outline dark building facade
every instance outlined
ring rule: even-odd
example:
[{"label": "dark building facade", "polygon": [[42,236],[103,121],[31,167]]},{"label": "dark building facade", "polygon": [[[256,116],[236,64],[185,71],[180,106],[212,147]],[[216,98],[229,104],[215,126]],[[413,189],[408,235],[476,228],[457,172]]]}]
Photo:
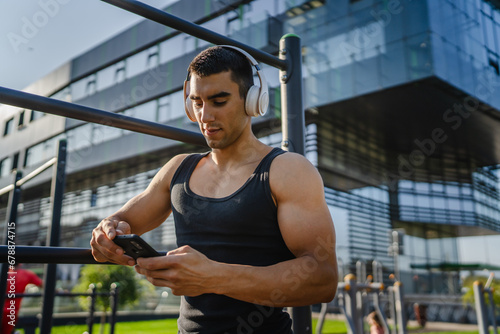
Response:
[{"label": "dark building facade", "polygon": [[[458,292],[459,275],[430,271],[431,266],[461,264],[458,237],[499,234],[500,221],[497,167],[500,163],[500,80],[499,65],[500,43],[500,12],[498,2],[482,0],[296,0],[213,1],[183,0],[164,8],[168,12],[265,51],[277,54],[279,38],[286,33],[296,33],[302,38],[305,111],[307,126],[307,156],[317,167],[324,178],[327,200],[336,226],[339,257],[345,271],[354,269],[357,261],[383,263],[385,273],[398,272],[409,292]],[[63,245],[87,247],[91,230],[100,220],[120,207],[130,198],[144,189],[159,168],[178,152],[207,150],[203,148],[113,128],[106,124],[92,124],[2,105],[1,119],[3,128],[0,152],[0,189],[12,182],[11,170],[17,168],[27,173],[54,156],[57,141],[65,137],[68,142],[67,184],[63,210]],[[73,60],[25,89],[30,92],[114,112],[197,131],[197,127],[184,116],[182,86],[189,61],[209,44],[150,21],[143,21]],[[49,191],[51,175],[48,171],[23,186],[23,204],[19,206],[18,244],[43,244],[50,215]],[[269,83],[271,103],[268,115],[254,121],[254,130],[261,140],[275,146],[281,143],[280,96],[277,70],[263,65]],[[156,232],[145,237],[158,248],[169,249],[175,246],[174,228],[170,219]],[[389,234],[394,229],[404,232],[403,253],[395,260],[387,251],[391,244]],[[7,198],[0,196],[1,216],[5,216]]]}]

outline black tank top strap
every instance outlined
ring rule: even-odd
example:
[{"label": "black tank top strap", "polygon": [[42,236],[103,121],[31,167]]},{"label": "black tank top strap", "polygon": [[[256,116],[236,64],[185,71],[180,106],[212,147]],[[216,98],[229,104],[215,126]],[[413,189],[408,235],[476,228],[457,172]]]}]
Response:
[{"label": "black tank top strap", "polygon": [[172,190],[172,185],[176,182],[181,182],[183,183],[188,181],[192,173],[196,167],[199,161],[204,157],[210,153],[208,152],[206,153],[200,153],[202,154],[197,153],[188,155],[181,163],[174,174],[171,181],[170,187]]},{"label": "black tank top strap", "polygon": [[276,157],[286,152],[280,148],[273,148],[262,160],[256,170],[256,173],[267,172],[269,172],[271,164]]}]

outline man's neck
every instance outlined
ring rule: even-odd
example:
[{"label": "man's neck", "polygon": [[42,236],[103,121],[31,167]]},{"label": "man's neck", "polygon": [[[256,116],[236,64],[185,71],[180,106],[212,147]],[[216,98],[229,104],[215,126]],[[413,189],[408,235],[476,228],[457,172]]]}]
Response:
[{"label": "man's neck", "polygon": [[251,163],[262,159],[263,155],[267,154],[270,149],[269,147],[261,142],[253,136],[247,140],[235,143],[229,147],[222,149],[213,149],[209,157],[210,157],[214,164],[218,166],[221,169],[229,169],[235,166],[239,166],[243,164]]}]

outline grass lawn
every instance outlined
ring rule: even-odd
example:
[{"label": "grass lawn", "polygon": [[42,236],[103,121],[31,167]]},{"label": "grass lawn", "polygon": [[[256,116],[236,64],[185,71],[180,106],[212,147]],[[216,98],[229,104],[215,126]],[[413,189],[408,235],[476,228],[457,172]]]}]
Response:
[{"label": "grass lawn", "polygon": [[[115,331],[116,334],[177,334],[177,319],[166,319],[164,320],[129,322],[120,322],[116,324]],[[345,323],[341,321],[327,319],[324,324],[323,329],[323,334],[334,334],[347,333],[347,331]],[[66,326],[59,326],[53,327],[52,334],[81,334],[87,330],[87,325],[68,325]],[[95,324],[93,328],[93,333],[99,333],[100,325]],[[313,334],[314,332],[317,320],[313,318]],[[107,324],[105,327],[104,333],[109,333],[109,327]]]},{"label": "grass lawn", "polygon": [[[129,322],[120,322],[116,324],[115,333],[118,334],[177,334],[177,326],[176,319],[166,319],[164,320]],[[327,319],[324,324],[323,329],[323,334],[343,334],[348,332],[345,324],[343,321]],[[88,328],[84,325],[67,325],[65,326],[58,326],[53,328],[52,334],[83,334]],[[478,331],[473,331],[471,332],[437,332],[433,333],[427,332],[424,334],[478,334]],[[100,325],[94,325],[93,333],[99,333]],[[313,328],[312,332],[315,333],[315,330],[317,319],[313,319]],[[107,324],[105,327],[104,333],[109,333],[109,327]],[[410,331],[410,333],[419,333],[419,330]]]}]

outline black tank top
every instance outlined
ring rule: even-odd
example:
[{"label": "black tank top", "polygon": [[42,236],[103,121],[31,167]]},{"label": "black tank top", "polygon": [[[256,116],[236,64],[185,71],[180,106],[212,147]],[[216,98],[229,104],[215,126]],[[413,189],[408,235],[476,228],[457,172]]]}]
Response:
[{"label": "black tank top", "polygon": [[[269,171],[273,159],[285,151],[275,147],[260,163],[245,184],[232,194],[222,198],[207,198],[193,193],[189,186],[189,179],[198,163],[206,154],[193,154],[186,157],[175,173],[171,183],[171,198],[178,246],[188,245],[201,252],[209,258],[219,262],[257,266],[266,266],[295,258],[287,247],[280,232],[277,220],[277,208],[272,199],[269,182]],[[205,294],[195,297],[182,296],[180,315],[178,321],[179,333],[225,334],[239,333],[292,334],[290,316],[281,308],[273,308],[240,301],[223,295]]]}]

